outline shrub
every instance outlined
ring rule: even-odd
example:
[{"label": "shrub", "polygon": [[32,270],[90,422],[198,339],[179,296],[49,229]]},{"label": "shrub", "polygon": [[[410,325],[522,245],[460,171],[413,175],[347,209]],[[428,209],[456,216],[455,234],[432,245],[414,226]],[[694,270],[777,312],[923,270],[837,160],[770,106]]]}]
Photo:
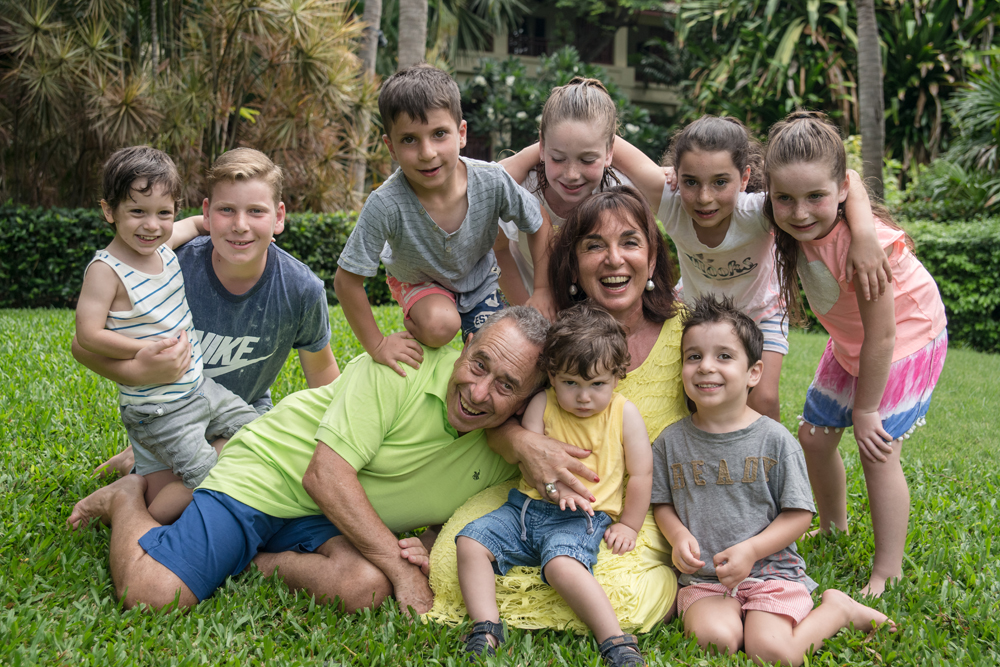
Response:
[{"label": "shrub", "polygon": [[[106,247],[115,234],[98,209],[40,209],[7,206],[0,208],[0,308],[74,308],[82,282],[84,270],[96,250]],[[289,214],[284,232],[276,237],[278,245],[308,265],[324,282],[329,303],[338,303],[333,288],[333,281],[340,252],[356,222],[357,214],[353,212],[338,212],[327,214]],[[384,267],[380,266],[378,275],[364,282],[371,304],[383,304],[393,302],[385,281]]]},{"label": "shrub", "polygon": [[915,241],[917,256],[936,280],[946,307],[949,337],[953,344],[962,344],[985,352],[1000,352],[1000,217],[976,222],[942,225],[924,221],[907,224],[906,228]]}]

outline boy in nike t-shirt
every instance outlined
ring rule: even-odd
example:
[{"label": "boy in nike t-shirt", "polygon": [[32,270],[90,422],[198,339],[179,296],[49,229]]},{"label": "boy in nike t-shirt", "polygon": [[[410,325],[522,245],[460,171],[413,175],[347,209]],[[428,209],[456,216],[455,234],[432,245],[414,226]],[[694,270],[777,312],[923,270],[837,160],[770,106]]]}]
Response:
[{"label": "boy in nike t-shirt", "polygon": [[[210,169],[205,182],[209,197],[203,201],[203,224],[211,236],[200,236],[175,250],[182,269],[195,328],[203,350],[204,374],[242,398],[262,414],[271,408],[270,388],[292,349],[296,349],[309,387],[324,386],[340,375],[330,344],[329,312],[323,283],[308,267],[270,242],[284,228],[285,212],[282,196],[282,171],[261,152],[242,147],[223,154]],[[138,384],[171,381],[181,373],[181,360],[191,353],[186,338],[176,342],[162,341],[131,360],[114,360],[87,352],[74,341],[73,353],[76,360],[105,377],[123,383]],[[127,474],[135,465],[131,446],[101,465],[97,470]]]}]

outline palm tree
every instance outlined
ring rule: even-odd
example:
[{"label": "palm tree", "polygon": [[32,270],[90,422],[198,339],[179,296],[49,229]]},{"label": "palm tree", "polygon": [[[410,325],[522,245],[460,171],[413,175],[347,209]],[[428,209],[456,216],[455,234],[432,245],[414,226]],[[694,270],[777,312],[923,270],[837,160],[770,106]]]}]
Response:
[{"label": "palm tree", "polygon": [[414,65],[424,61],[426,52],[428,5],[427,0],[399,0],[398,68],[400,69]]},{"label": "palm tree", "polygon": [[875,14],[874,0],[857,0],[858,44],[858,68],[860,123],[864,177],[866,182],[876,197],[882,198],[883,194],[882,172],[885,136],[884,117],[883,80],[877,25]]}]

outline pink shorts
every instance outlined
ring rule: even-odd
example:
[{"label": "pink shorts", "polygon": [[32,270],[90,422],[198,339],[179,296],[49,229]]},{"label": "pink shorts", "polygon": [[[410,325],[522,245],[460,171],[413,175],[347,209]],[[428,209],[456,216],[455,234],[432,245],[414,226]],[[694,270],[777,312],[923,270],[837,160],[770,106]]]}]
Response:
[{"label": "pink shorts", "polygon": [[413,284],[401,282],[391,276],[387,276],[387,283],[393,298],[402,306],[404,313],[404,318],[409,319],[409,312],[415,303],[425,297],[435,294],[444,295],[456,304],[456,299],[453,293],[434,282],[426,282]]},{"label": "pink shorts", "polygon": [[678,613],[682,616],[691,605],[701,599],[711,597],[731,596],[737,599],[741,605],[741,612],[754,610],[783,615],[791,619],[794,627],[812,611],[814,603],[806,586],[799,582],[780,580],[766,580],[748,579],[739,584],[733,596],[732,591],[719,583],[698,583],[680,588],[677,594]]}]

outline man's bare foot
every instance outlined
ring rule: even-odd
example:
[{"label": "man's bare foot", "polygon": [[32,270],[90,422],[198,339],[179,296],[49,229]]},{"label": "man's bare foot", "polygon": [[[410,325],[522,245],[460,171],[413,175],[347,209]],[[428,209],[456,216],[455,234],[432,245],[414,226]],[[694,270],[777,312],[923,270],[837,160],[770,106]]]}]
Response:
[{"label": "man's bare foot", "polygon": [[127,448],[116,454],[100,465],[93,470],[92,476],[103,478],[114,476],[116,473],[121,476],[125,476],[131,473],[131,471],[135,464],[134,454],[131,444]]},{"label": "man's bare foot", "polygon": [[146,480],[138,475],[129,475],[94,492],[76,504],[67,520],[67,526],[74,530],[82,526],[87,526],[93,519],[99,519],[106,525],[110,525],[110,512],[114,498],[120,493],[129,493],[141,498],[145,492]]},{"label": "man's bare foot", "polygon": [[896,632],[896,624],[882,613],[855,600],[841,591],[834,589],[827,589],[821,596],[823,605],[831,605],[841,608],[846,614],[849,625],[858,631],[871,632],[884,624],[888,624],[890,632]]}]

